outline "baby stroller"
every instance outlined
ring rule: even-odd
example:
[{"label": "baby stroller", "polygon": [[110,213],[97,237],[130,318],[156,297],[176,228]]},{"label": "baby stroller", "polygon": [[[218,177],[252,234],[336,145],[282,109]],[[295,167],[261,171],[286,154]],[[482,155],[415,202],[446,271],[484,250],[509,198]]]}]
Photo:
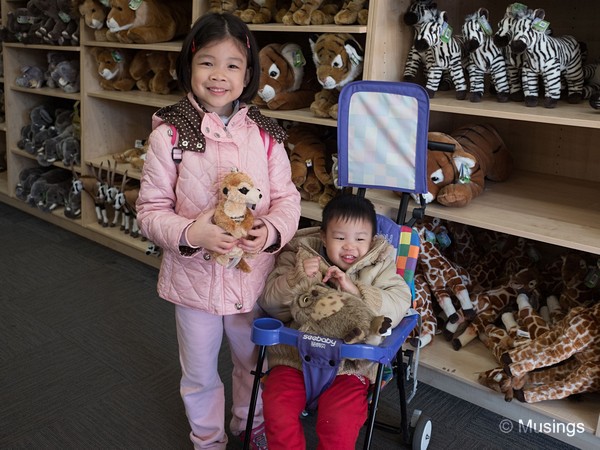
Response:
[{"label": "baby stroller", "polygon": [[[425,90],[416,84],[396,82],[358,81],[344,87],[340,94],[338,108],[338,187],[357,190],[355,194],[365,196],[367,188],[393,190],[402,193],[396,221],[378,214],[378,234],[384,234],[397,250],[397,269],[414,291],[413,278],[419,252],[419,237],[411,225],[423,216],[424,202],[414,210],[411,219],[406,220],[410,195],[419,195],[427,191],[426,174],[426,160],[429,111],[429,97]],[[415,310],[411,310],[378,347],[365,344],[345,344],[340,340],[337,358],[367,359],[378,363],[377,373],[371,396],[363,449],[369,449],[374,427],[401,434],[406,444],[412,443],[412,449],[426,449],[431,435],[432,421],[416,409],[409,423],[407,405],[415,395],[417,386],[416,371],[418,365],[419,347],[402,349],[413,329],[420,333],[420,316]],[[323,369],[332,358],[331,354],[323,354],[318,346],[313,347],[302,345],[303,332],[285,327],[278,319],[261,318],[254,321],[252,339],[259,347],[259,351],[245,437],[250,436],[267,346],[281,344],[296,346],[301,357],[305,356],[304,374],[312,380],[307,386],[307,405],[313,401],[318,392],[322,392],[334,378],[338,367]],[[398,390],[401,415],[399,427],[375,421],[384,374],[393,373]],[[404,381],[412,381],[412,391],[407,399]],[[247,438],[243,449],[250,448]]]}]

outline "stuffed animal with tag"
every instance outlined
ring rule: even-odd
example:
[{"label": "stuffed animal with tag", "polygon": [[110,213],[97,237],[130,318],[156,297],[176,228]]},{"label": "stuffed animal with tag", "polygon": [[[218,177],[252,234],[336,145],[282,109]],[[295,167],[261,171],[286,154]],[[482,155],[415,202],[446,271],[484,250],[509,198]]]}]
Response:
[{"label": "stuffed animal with tag", "polygon": [[97,41],[107,41],[106,35],[108,31],[106,24],[106,18],[110,9],[110,0],[72,0],[73,7],[76,8],[80,15],[84,20],[84,24],[94,32],[94,39]]},{"label": "stuffed animal with tag", "polygon": [[312,34],[309,38],[313,59],[316,69],[317,78],[322,87],[321,91],[316,94],[310,109],[316,117],[330,117],[337,120],[339,93],[342,87],[362,76],[364,53],[363,48],[352,35],[343,33],[325,33],[320,35]]},{"label": "stuffed animal with tag", "polygon": [[129,91],[135,86],[136,81],[132,78],[129,70],[134,54],[130,49],[122,49],[98,47],[91,48],[91,54],[95,57],[99,82],[101,88],[106,90]]},{"label": "stuffed animal with tag", "polygon": [[[239,239],[247,236],[249,231],[253,226],[254,217],[252,211],[262,197],[260,190],[254,186],[253,180],[246,173],[235,171],[226,175],[221,183],[221,197],[214,214],[214,223],[234,237]],[[251,267],[244,258],[248,256],[239,247],[235,247],[226,254],[210,253],[216,262],[228,268],[235,267],[246,273],[251,272]]]},{"label": "stuffed animal with tag", "polygon": [[453,152],[428,150],[427,172],[428,176],[428,192],[423,196],[428,204],[434,200],[445,206],[462,207],[467,205],[484,191],[485,179],[496,181],[505,181],[509,177],[512,170],[512,156],[498,133],[491,125],[471,124],[456,129],[450,135],[432,131],[428,136],[429,141],[453,144],[455,147]]},{"label": "stuffed animal with tag", "polygon": [[318,89],[318,84],[314,71],[310,74],[305,73],[306,60],[300,46],[294,43],[279,44],[273,43],[262,48],[259,53],[261,72],[258,94],[254,101],[257,106],[266,107],[272,110],[288,110],[305,108],[310,106]]},{"label": "stuffed animal with tag", "polygon": [[111,0],[111,8],[107,16],[106,23],[108,28],[107,39],[114,42],[144,44],[170,41],[176,37],[185,35],[189,29],[189,19],[191,15],[189,2],[184,2],[180,0],[168,2],[153,0]]},{"label": "stuffed animal with tag", "polygon": [[338,25],[351,25],[357,23],[360,25],[366,25],[368,20],[368,0],[349,0],[344,2],[341,9],[334,17],[334,22]]},{"label": "stuffed animal with tag", "polygon": [[339,11],[339,5],[337,0],[292,0],[288,10],[276,16],[276,21],[288,25],[300,25],[304,26],[311,25],[322,25],[334,23],[334,17]]}]

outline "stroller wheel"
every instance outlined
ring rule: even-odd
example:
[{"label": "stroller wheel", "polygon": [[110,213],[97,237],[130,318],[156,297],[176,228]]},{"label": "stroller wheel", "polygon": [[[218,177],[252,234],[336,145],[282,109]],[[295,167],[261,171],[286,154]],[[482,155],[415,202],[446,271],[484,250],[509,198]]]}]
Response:
[{"label": "stroller wheel", "polygon": [[421,414],[421,411],[415,410],[411,419],[411,430],[412,438],[411,436],[412,450],[423,450],[427,449],[431,438],[432,426],[432,422],[430,418]]}]

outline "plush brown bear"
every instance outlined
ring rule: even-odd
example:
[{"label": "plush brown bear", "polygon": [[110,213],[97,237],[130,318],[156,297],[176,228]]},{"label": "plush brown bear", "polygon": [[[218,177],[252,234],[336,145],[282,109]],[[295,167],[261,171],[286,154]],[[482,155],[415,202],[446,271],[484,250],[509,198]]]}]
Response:
[{"label": "plush brown bear", "polygon": [[191,14],[189,2],[185,2],[181,0],[167,2],[155,0],[111,0],[111,9],[108,13],[106,23],[108,28],[107,39],[115,42],[145,44],[169,41],[176,37],[184,35],[189,31]]},{"label": "plush brown bear", "polygon": [[288,110],[306,108],[311,104],[318,89],[315,73],[309,74],[305,73],[306,60],[300,46],[294,43],[279,44],[273,43],[262,48],[259,53],[261,72],[258,94],[254,101],[257,106],[266,107],[272,110]]}]

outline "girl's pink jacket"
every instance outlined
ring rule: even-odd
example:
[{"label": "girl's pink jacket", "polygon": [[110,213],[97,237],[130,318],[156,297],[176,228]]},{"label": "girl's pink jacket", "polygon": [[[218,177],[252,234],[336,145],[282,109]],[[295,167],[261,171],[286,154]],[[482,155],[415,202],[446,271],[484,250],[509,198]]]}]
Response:
[{"label": "girl's pink jacket", "polygon": [[[272,146],[269,158],[258,127],[247,115],[247,107],[241,107],[225,128],[217,113],[203,113],[201,125],[206,141],[205,153],[185,151],[181,161],[177,166],[172,157],[172,141],[170,126],[153,117],[153,131],[150,135],[148,151],[144,165],[139,196],[136,204],[138,221],[142,234],[164,250],[158,283],[158,294],[167,301],[220,315],[248,312],[252,310],[274,265],[275,254],[262,252],[248,261],[253,269],[249,274],[234,268],[227,269],[213,261],[205,251],[201,250],[190,256],[183,256],[179,248],[184,231],[201,212],[215,208],[219,197],[219,182],[233,167],[249,175],[263,195],[254,212],[255,216],[265,220],[270,232],[279,231],[282,246],[292,238],[297,229],[300,215],[300,194],[291,180],[290,163],[283,145],[271,138]],[[193,106],[200,111],[196,103],[191,99]]]}]

